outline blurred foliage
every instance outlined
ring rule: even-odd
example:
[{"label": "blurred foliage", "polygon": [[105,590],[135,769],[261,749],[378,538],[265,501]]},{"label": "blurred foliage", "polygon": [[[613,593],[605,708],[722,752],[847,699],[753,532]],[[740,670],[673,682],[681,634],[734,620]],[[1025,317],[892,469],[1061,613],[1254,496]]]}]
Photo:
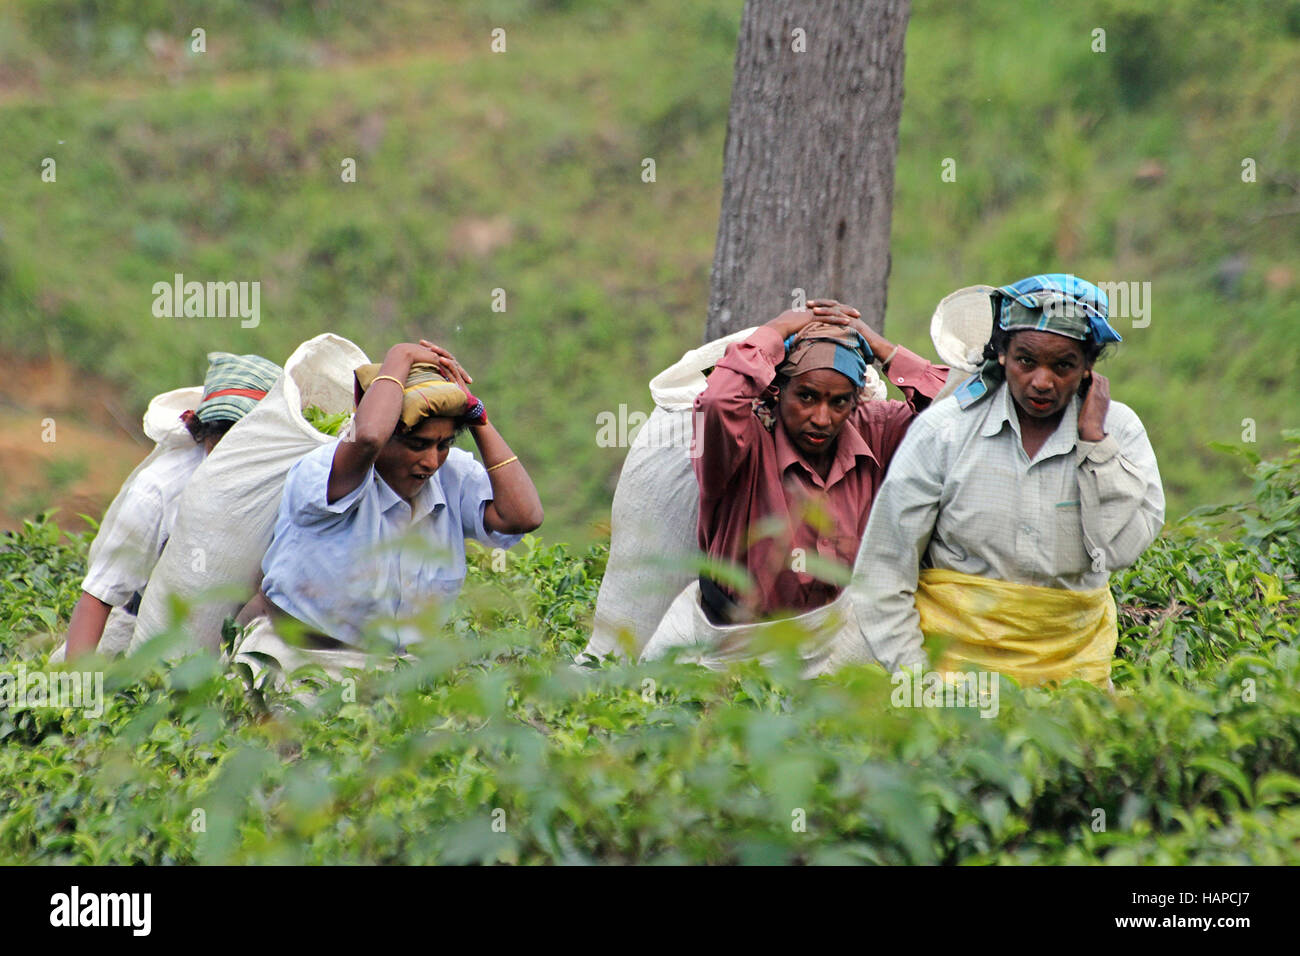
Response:
[{"label": "blurred foliage", "polygon": [[[0,863],[181,863],[1290,863],[1300,862],[1300,536],[1293,506],[1300,477],[1300,433],[1288,458],[1250,463],[1256,492],[1249,503],[1205,511],[1172,527],[1134,567],[1112,579],[1122,627],[1113,698],[1083,683],[1025,691],[1002,679],[997,716],[984,720],[975,709],[894,708],[889,678],[873,667],[802,682],[791,657],[714,672],[678,663],[570,665],[583,643],[603,568],[603,547],[579,555],[531,539],[497,571],[487,551],[475,555],[462,605],[407,666],[331,686],[314,698],[271,692],[253,697],[214,657],[177,657],[182,635],[166,635],[131,659],[78,664],[80,671],[104,667],[109,706],[100,719],[72,709],[0,711]],[[7,588],[0,617],[38,600],[65,618],[75,597],[84,537],[61,543],[53,524],[32,522],[0,550]],[[50,642],[0,636],[6,666],[44,667]]]},{"label": "blurred foliage", "polygon": [[[546,538],[586,544],[604,519],[625,450],[596,445],[596,415],[619,407],[650,408],[646,380],[701,340],[720,194],[722,155],[740,1],[488,0],[430,5],[415,2],[28,0],[0,8],[0,339],[9,355],[57,355],[118,382],[141,411],[149,395],[200,379],[208,350],[259,351],[280,362],[301,341],[326,329],[351,337],[377,359],[395,341],[426,335],[454,347],[548,504]],[[1159,456],[1172,514],[1245,492],[1238,475],[1208,444],[1240,440],[1249,418],[1264,456],[1279,452],[1281,428],[1296,424],[1300,310],[1294,252],[1300,237],[1297,4],[1225,4],[1208,0],[1100,0],[1070,4],[915,1],[909,27],[894,218],[889,334],[925,355],[933,304],[962,284],[1009,281],[1035,271],[1070,271],[1100,281],[1152,282],[1150,326],[1117,321],[1126,343],[1104,365],[1116,397],[1139,411]],[[178,273],[197,280],[260,280],[262,322],[154,318],[151,287]],[[656,159],[657,183],[640,181],[642,158]],[[40,181],[43,158],[57,160],[57,182]],[[189,51],[193,28],[206,30],[206,53]],[[507,53],[490,52],[494,28],[506,30]],[[956,160],[956,183],[939,180],[942,160]],[[341,181],[343,159],[357,160],[357,182]],[[1257,182],[1241,181],[1243,158],[1257,162]],[[492,312],[493,289],[505,290],[506,312]],[[1106,52],[1093,52],[1094,30],[1105,29]],[[772,314],[784,307],[787,290],[774,290]]]}]

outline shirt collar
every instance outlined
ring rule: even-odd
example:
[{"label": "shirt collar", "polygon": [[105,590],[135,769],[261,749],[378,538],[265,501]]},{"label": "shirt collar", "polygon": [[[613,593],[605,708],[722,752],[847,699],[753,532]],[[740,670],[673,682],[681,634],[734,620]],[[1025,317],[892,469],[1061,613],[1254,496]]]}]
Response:
[{"label": "shirt collar", "polygon": [[[1001,432],[1005,424],[1009,424],[1018,441],[1022,437],[1018,417],[1009,387],[1005,381],[999,387],[999,393],[989,402],[988,413],[980,432],[983,437],[992,437]],[[1056,429],[1043,445],[1036,458],[1043,458],[1066,453],[1074,449],[1078,439],[1078,413],[1079,401],[1077,395],[1071,398]]]},{"label": "shirt collar", "polygon": [[1015,434],[1019,436],[1019,426],[1009,388],[1004,381],[998,387],[997,393],[988,401],[985,421],[979,432],[984,437],[992,437],[1001,432],[1005,423],[1010,423]]},{"label": "shirt collar", "polygon": [[824,482],[799,449],[791,442],[779,417],[773,428],[776,452],[776,461],[779,473],[784,475],[790,466],[797,464],[818,482],[822,482],[825,487],[830,487],[855,468],[859,457],[867,458],[879,466],[879,460],[853,424],[853,416],[849,416],[837,436],[835,454]]},{"label": "shirt collar", "polygon": [[[440,507],[446,507],[446,499],[437,471],[424,484],[414,501],[410,504],[411,520],[416,521],[434,512]],[[378,502],[381,512],[386,513],[392,509],[406,504],[379,474],[375,469],[374,478],[378,491]]]}]

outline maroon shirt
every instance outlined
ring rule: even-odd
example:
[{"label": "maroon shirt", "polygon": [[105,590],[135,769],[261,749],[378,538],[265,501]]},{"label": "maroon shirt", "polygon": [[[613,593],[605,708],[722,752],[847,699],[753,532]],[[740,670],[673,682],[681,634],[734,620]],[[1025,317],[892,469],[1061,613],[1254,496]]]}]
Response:
[{"label": "maroon shirt", "polygon": [[702,453],[693,462],[701,493],[698,530],[699,546],[709,557],[728,561],[746,569],[757,585],[757,600],[745,606],[755,614],[768,615],[782,610],[803,611],[824,605],[839,593],[840,587],[817,579],[805,559],[811,556],[852,568],[872,503],[892,457],[913,418],[942,389],[949,371],[899,347],[886,375],[903,393],[907,401],[860,401],[837,436],[830,469],[824,481],[790,440],[778,418],[770,433],[753,413],[754,400],[765,393],[786,353],[779,333],[763,326],[747,339],[729,346],[695,403],[695,440]]}]

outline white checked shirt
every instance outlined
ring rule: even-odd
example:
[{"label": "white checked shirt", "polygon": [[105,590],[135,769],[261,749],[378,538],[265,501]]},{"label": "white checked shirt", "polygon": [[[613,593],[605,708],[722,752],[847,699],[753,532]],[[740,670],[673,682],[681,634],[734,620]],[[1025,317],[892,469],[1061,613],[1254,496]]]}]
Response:
[{"label": "white checked shirt", "polygon": [[81,590],[116,608],[127,604],[136,592],[143,592],[174,525],[182,492],[190,477],[204,459],[204,447],[190,443],[164,452],[140,470],[124,484],[108,511],[88,554],[88,571]]},{"label": "white checked shirt", "polygon": [[1089,443],[1078,438],[1079,397],[1072,398],[1058,426],[1031,461],[1024,450],[1013,400],[1004,382],[990,397],[964,411],[953,397],[939,401],[914,421],[894,459],[874,503],[850,587],[871,653],[891,670],[925,661],[914,598],[920,568],[931,567],[1015,583],[1073,590],[1091,590],[1107,585],[1109,572],[1131,565],[1156,537],[1164,521],[1164,496],[1155,456],[1138,416],[1122,402],[1110,402],[1103,441]]}]

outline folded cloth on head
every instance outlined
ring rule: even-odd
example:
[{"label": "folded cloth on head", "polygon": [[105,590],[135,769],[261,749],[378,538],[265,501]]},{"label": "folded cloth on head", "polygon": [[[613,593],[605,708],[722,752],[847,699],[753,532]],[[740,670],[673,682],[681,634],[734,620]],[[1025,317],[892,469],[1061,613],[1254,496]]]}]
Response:
[{"label": "folded cloth on head", "polygon": [[1003,330],[1033,329],[1052,332],[1080,340],[1090,339],[1099,343],[1123,341],[1108,322],[1108,295],[1092,283],[1069,274],[1042,274],[1031,276],[995,290],[991,295],[995,319]]},{"label": "folded cloth on head", "polygon": [[814,320],[786,341],[786,359],[777,369],[778,373],[790,377],[818,369],[830,369],[844,374],[859,388],[864,387],[867,365],[873,357],[873,353],[860,333],[849,327]]},{"label": "folded cloth on head", "polygon": [[[431,416],[456,417],[465,414],[467,410],[468,394],[459,385],[444,378],[433,364],[417,363],[412,366],[403,389],[401,420],[408,428],[414,428],[423,418]],[[359,404],[362,396],[378,376],[382,367],[378,362],[361,366],[355,370],[355,400]]]}]

